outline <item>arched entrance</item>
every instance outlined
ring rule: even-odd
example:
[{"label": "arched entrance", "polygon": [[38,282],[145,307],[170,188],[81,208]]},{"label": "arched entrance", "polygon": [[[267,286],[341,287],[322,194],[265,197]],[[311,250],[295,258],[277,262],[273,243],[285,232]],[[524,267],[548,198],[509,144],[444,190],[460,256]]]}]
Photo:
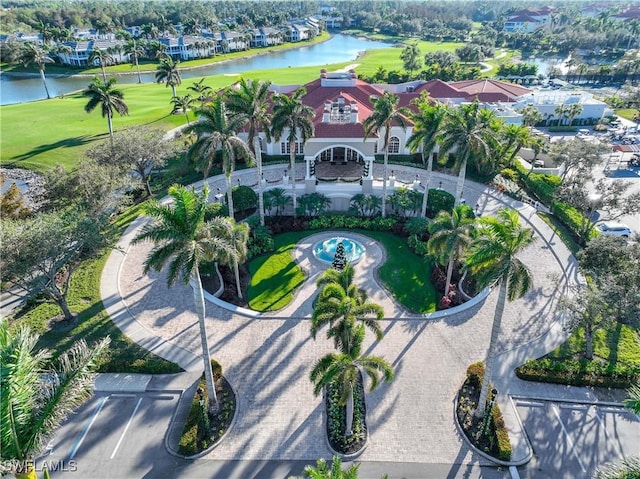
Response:
[{"label": "arched entrance", "polygon": [[347,145],[333,145],[319,152],[311,161],[309,167],[310,177],[315,177],[319,179],[356,178],[368,177],[371,170],[371,159],[367,158],[357,149]]}]

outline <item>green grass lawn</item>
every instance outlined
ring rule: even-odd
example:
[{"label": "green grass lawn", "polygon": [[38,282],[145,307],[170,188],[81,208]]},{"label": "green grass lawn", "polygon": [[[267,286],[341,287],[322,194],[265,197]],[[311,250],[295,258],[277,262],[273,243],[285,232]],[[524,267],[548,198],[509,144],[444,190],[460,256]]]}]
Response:
[{"label": "green grass lawn", "polygon": [[[112,339],[107,356],[99,368],[100,372],[175,373],[181,370],[178,365],[160,358],[134,343],[117,328],[104,309],[100,295],[100,275],[112,249],[108,249],[97,258],[83,262],[72,277],[71,286],[68,296],[69,307],[77,316],[77,323],[69,330],[52,330],[48,324],[49,319],[61,313],[57,306],[51,303],[35,304],[19,312],[11,321],[11,325],[26,324],[34,331],[41,335],[37,348],[49,348],[55,357],[68,350],[76,340],[84,339],[89,345],[108,335]],[[142,210],[142,204],[128,209],[113,225],[113,234],[118,237]]]},{"label": "green grass lawn", "polygon": [[[429,261],[414,254],[409,248],[405,239],[390,233],[358,230],[358,233],[368,236],[382,243],[387,253],[387,260],[378,270],[380,279],[396,300],[409,310],[420,313],[434,312],[437,304],[437,294],[430,281],[431,265]],[[257,311],[271,311],[283,308],[293,300],[293,294],[305,279],[303,272],[295,262],[292,255],[292,251],[296,243],[305,237],[318,232],[314,231],[284,233],[275,237],[276,251],[270,255],[262,256],[251,261],[248,265],[252,278],[247,294],[250,307]]]},{"label": "green grass lawn", "polygon": [[635,116],[640,113],[640,110],[634,109],[630,108],[632,109],[621,109],[615,110],[615,114],[625,119],[634,121]]},{"label": "green grass lawn", "polygon": [[251,281],[247,293],[249,307],[256,311],[275,311],[283,308],[291,302],[295,291],[304,281],[306,277],[304,273],[294,260],[292,254],[295,244],[303,238],[313,233],[305,231],[303,232],[290,232],[281,234],[274,237],[275,249],[273,253],[255,258],[248,265],[251,276]]},{"label": "green grass lawn", "polygon": [[518,376],[524,379],[546,382],[565,384],[613,387],[628,387],[640,378],[640,330],[620,323],[615,323],[597,332],[594,336],[594,357],[591,362],[583,358],[585,345],[584,330],[580,328],[573,332],[564,343],[543,357],[535,360],[530,360],[517,369]]},{"label": "green grass lawn", "polygon": [[399,303],[409,310],[418,313],[435,313],[438,300],[438,295],[430,280],[432,265],[428,259],[418,256],[408,247],[406,239],[387,232],[360,231],[360,233],[379,241],[385,249],[387,254],[387,261],[379,268],[378,273],[381,281]]}]

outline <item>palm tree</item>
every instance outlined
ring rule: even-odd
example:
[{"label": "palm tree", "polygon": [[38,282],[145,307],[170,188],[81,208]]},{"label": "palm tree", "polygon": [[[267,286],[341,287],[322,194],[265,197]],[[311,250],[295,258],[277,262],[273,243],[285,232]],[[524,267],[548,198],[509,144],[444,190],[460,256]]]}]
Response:
[{"label": "palm tree", "polygon": [[628,44],[626,49],[629,50],[633,41],[640,31],[640,22],[637,18],[633,18],[627,25],[627,26],[629,30],[629,39]]},{"label": "palm tree", "polygon": [[560,104],[555,108],[554,112],[556,116],[560,117],[559,124],[563,123],[562,122],[562,118],[567,118],[568,116],[568,106],[564,104]]},{"label": "palm tree", "polygon": [[521,109],[520,112],[523,116],[522,120],[522,124],[525,126],[533,127],[541,122],[542,122],[543,118],[542,113],[536,108],[532,105],[527,105]]},{"label": "palm tree", "polygon": [[228,115],[225,104],[222,98],[218,96],[208,105],[197,110],[199,121],[190,125],[184,131],[188,133],[195,132],[198,138],[190,149],[189,154],[200,167],[205,181],[215,159],[217,150],[221,150],[222,158],[222,168],[225,174],[227,182],[227,194],[230,217],[234,215],[232,192],[232,176],[237,158],[244,158],[248,166],[253,166],[253,157],[250,149],[235,133],[241,129],[244,119],[238,116],[234,117]]},{"label": "palm tree", "polygon": [[144,273],[154,270],[160,271],[168,264],[167,284],[172,287],[180,278],[185,285],[191,283],[199,323],[208,399],[213,399],[213,404],[209,403],[210,410],[216,411],[218,403],[214,385],[206,327],[204,295],[199,270],[203,261],[215,261],[221,258],[237,258],[236,249],[229,239],[228,231],[234,227],[227,218],[217,216],[205,222],[205,215],[207,211],[209,190],[206,186],[202,192],[197,193],[183,186],[175,185],[169,188],[168,193],[173,200],[173,204],[165,205],[155,201],[146,206],[145,213],[154,220],[146,224],[134,239],[133,244],[150,240],[155,244],[144,262]]},{"label": "palm tree", "polygon": [[90,347],[81,339],[57,359],[57,369],[51,370],[52,354],[46,349],[35,350],[40,337],[25,327],[10,328],[7,320],[1,320],[0,325],[0,362],[2,366],[0,374],[0,413],[2,424],[0,435],[0,445],[4,465],[11,464],[16,468],[10,471],[19,477],[36,479],[32,459],[40,453],[53,433],[67,416],[91,396],[93,387],[93,370],[110,343],[108,336]]},{"label": "palm tree", "polygon": [[226,101],[228,110],[234,114],[242,117],[248,126],[248,136],[247,143],[257,161],[258,171],[258,193],[260,212],[260,223],[264,226],[264,206],[262,175],[262,157],[256,134],[260,128],[265,133],[267,141],[271,141],[269,127],[271,120],[271,116],[268,111],[269,103],[269,91],[272,85],[270,81],[266,82],[252,80],[246,81],[243,77],[235,88],[229,88],[226,93]]},{"label": "palm tree", "polygon": [[500,156],[503,161],[507,154],[509,154],[509,158],[504,163],[508,166],[512,165],[513,161],[520,150],[523,146],[528,146],[531,140],[530,130],[528,127],[519,125],[508,125],[502,130],[502,135],[505,140]]},{"label": "palm tree", "polygon": [[28,42],[24,44],[24,48],[21,54],[21,61],[25,67],[27,67],[32,64],[37,66],[47,95],[47,99],[51,98],[46,81],[45,72],[45,65],[48,63],[53,63],[54,61],[47,53],[47,52],[37,45],[33,43]]},{"label": "palm tree", "polygon": [[272,98],[274,103],[272,120],[271,125],[271,134],[278,142],[286,132],[290,158],[290,162],[292,193],[294,216],[296,215],[297,201],[296,196],[296,177],[295,166],[296,144],[300,142],[302,151],[308,139],[312,137],[314,133],[314,127],[312,121],[315,116],[315,111],[310,107],[302,103],[302,97],[306,95],[306,89],[302,86],[290,96],[283,94],[275,94]]},{"label": "palm tree", "polygon": [[371,115],[365,119],[363,125],[365,132],[365,139],[374,134],[379,134],[382,129],[384,129],[383,151],[384,155],[383,177],[382,212],[382,217],[386,217],[387,184],[388,180],[388,150],[391,128],[396,121],[404,131],[406,128],[406,123],[403,114],[406,111],[398,109],[399,97],[389,92],[385,91],[382,96],[376,97],[371,97],[370,100],[374,105],[374,109]]},{"label": "palm tree", "polygon": [[94,47],[88,57],[88,62],[93,65],[97,60],[101,70],[104,84],[107,82],[105,66],[113,61],[113,56],[108,52],[99,48],[100,47]]},{"label": "palm tree", "polygon": [[474,225],[474,216],[473,211],[468,205],[457,205],[451,213],[444,211],[440,211],[434,220],[429,223],[428,230],[431,235],[427,244],[428,250],[430,254],[438,258],[442,263],[447,262],[447,270],[444,297],[448,294],[452,276],[454,263],[459,260],[463,253],[471,243],[472,239],[471,235]]},{"label": "palm tree", "polygon": [[567,107],[566,112],[566,114],[568,118],[568,125],[572,124],[574,118],[582,113],[583,109],[582,105],[578,104],[579,103],[574,103]]},{"label": "palm tree", "polygon": [[490,342],[485,363],[486,367],[477,412],[481,416],[485,410],[489,382],[491,377],[495,360],[495,351],[506,300],[512,301],[521,297],[533,287],[533,277],[527,266],[515,256],[533,242],[533,229],[519,226],[517,210],[509,209],[503,209],[497,212],[497,217],[484,217],[480,220],[481,226],[478,230],[480,234],[473,242],[467,260],[467,265],[477,282],[482,287],[499,284],[499,294],[494,315]]},{"label": "palm tree", "polygon": [[276,210],[276,216],[280,216],[280,215],[289,204],[292,204],[292,200],[290,196],[286,192],[283,188],[274,188],[269,190],[265,193],[264,198],[265,208],[269,210],[270,214],[273,208],[277,209]]},{"label": "palm tree", "polygon": [[174,60],[170,57],[166,57],[161,59],[156,72],[155,77],[157,83],[165,83],[166,87],[171,87],[172,91],[172,97],[176,97],[176,90],[175,88],[181,84],[181,75],[178,68],[180,61],[178,60]]},{"label": "palm tree", "polygon": [[120,90],[113,87],[116,83],[116,79],[112,77],[103,83],[95,76],[92,82],[81,94],[90,99],[84,108],[87,113],[92,112],[97,106],[101,107],[102,118],[107,117],[109,133],[112,145],[113,145],[113,132],[112,119],[115,111],[122,116],[128,115],[128,107],[124,101],[124,93]]},{"label": "palm tree", "polygon": [[640,414],[640,384],[633,385],[627,390],[628,396],[623,402],[625,406],[636,414]]},{"label": "palm tree", "polygon": [[196,101],[197,99],[200,103],[201,108],[205,104],[210,97],[212,90],[210,86],[204,84],[205,78],[195,81],[192,85],[187,87],[187,89],[192,91],[197,94]]},{"label": "palm tree", "polygon": [[[316,466],[306,465],[303,472],[307,479],[358,479],[358,475],[357,472],[360,464],[354,464],[345,471],[342,468],[342,462],[339,456],[333,456],[330,468],[324,458],[316,461]],[[297,478],[289,478],[293,479]]]},{"label": "palm tree", "polygon": [[426,171],[425,191],[423,197],[421,212],[422,216],[426,217],[426,213],[428,201],[428,195],[431,178],[433,162],[433,154],[437,141],[437,136],[446,114],[446,108],[441,105],[430,105],[427,93],[420,96],[415,103],[419,111],[409,113],[409,118],[414,123],[412,134],[407,141],[407,146],[413,152],[420,150],[423,164],[425,164],[425,155],[427,155],[427,167]]},{"label": "palm tree", "polygon": [[174,107],[174,112],[178,110],[182,110],[185,115],[188,126],[190,123],[188,115],[188,111],[193,103],[193,98],[188,94],[186,95],[177,97],[173,97],[171,101]]},{"label": "palm tree", "polygon": [[387,382],[391,382],[394,378],[394,373],[390,364],[381,357],[362,355],[362,344],[365,334],[364,325],[353,325],[353,331],[350,335],[353,339],[341,352],[327,354],[314,365],[309,378],[314,385],[314,395],[318,395],[323,389],[330,384],[338,388],[340,394],[339,405],[346,406],[346,419],[345,438],[354,434],[352,430],[354,410],[354,403],[353,390],[359,381],[361,369],[371,379],[370,391],[374,391],[380,384],[381,377]]},{"label": "palm tree", "polygon": [[270,141],[269,123],[271,119],[268,111],[269,103],[269,93],[272,83],[255,80],[246,81],[243,77],[236,86],[227,89],[226,94],[226,103],[228,111],[235,115],[240,115],[248,126],[248,137],[247,144],[255,155],[254,140],[259,129],[265,132],[268,141]]},{"label": "palm tree", "polygon": [[243,298],[240,280],[239,267],[239,263],[246,261],[247,251],[247,243],[249,236],[249,226],[245,223],[238,224],[231,218],[228,219],[231,227],[220,231],[220,236],[226,238],[233,247],[235,255],[228,257],[224,254],[221,258],[221,262],[224,264],[233,264],[238,297],[241,299]]},{"label": "palm tree", "polygon": [[331,267],[317,280],[317,287],[324,286],[318,298],[312,315],[311,330],[311,335],[315,339],[319,329],[328,324],[327,338],[333,338],[335,347],[342,349],[341,344],[346,350],[353,339],[351,336],[354,323],[359,322],[363,324],[373,332],[378,340],[382,339],[384,335],[378,322],[384,318],[384,312],[381,306],[368,300],[367,292],[353,284],[354,268],[348,263],[341,272]]},{"label": "palm tree", "polygon": [[456,205],[460,203],[464,186],[467,164],[469,160],[474,158],[479,162],[492,157],[494,140],[491,125],[496,118],[489,110],[483,109],[477,100],[472,103],[453,108],[447,108],[447,114],[442,126],[440,152],[447,153],[456,150],[456,162],[459,169],[459,174],[455,197]]},{"label": "palm tree", "polygon": [[143,56],[145,51],[143,46],[137,43],[136,39],[132,39],[126,43],[124,49],[124,53],[130,56],[133,62],[136,67],[138,79],[138,83],[141,84],[142,82],[140,70],[139,61],[140,57]]}]

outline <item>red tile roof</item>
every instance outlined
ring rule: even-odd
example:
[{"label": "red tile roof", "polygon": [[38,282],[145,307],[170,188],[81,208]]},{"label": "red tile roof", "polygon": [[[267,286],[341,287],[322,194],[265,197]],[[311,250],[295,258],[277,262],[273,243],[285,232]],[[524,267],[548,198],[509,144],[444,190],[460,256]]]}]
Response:
[{"label": "red tile roof", "polygon": [[531,92],[530,90],[522,86],[497,80],[483,79],[477,79],[475,80],[469,80],[450,83],[449,85],[465,93],[465,97],[468,101],[472,101],[477,98],[480,101],[494,102],[498,101],[511,102],[516,101],[517,97]]},{"label": "red tile roof", "polygon": [[429,96],[436,99],[449,98],[465,98],[467,95],[454,86],[438,79],[433,79],[419,86],[415,91],[419,93],[423,91],[429,92]]}]

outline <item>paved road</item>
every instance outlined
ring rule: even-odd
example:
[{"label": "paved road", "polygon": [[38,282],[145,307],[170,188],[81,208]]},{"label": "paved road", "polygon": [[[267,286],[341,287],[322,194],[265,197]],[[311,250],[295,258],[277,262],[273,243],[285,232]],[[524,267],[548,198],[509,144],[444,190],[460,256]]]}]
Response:
[{"label": "paved road", "polygon": [[566,403],[523,399],[517,399],[516,407],[524,425],[534,450],[534,459],[521,473],[521,477],[541,479],[548,478],[579,479],[591,477],[598,465],[618,461],[623,457],[634,456],[640,454],[640,417],[622,408],[587,404]]}]

